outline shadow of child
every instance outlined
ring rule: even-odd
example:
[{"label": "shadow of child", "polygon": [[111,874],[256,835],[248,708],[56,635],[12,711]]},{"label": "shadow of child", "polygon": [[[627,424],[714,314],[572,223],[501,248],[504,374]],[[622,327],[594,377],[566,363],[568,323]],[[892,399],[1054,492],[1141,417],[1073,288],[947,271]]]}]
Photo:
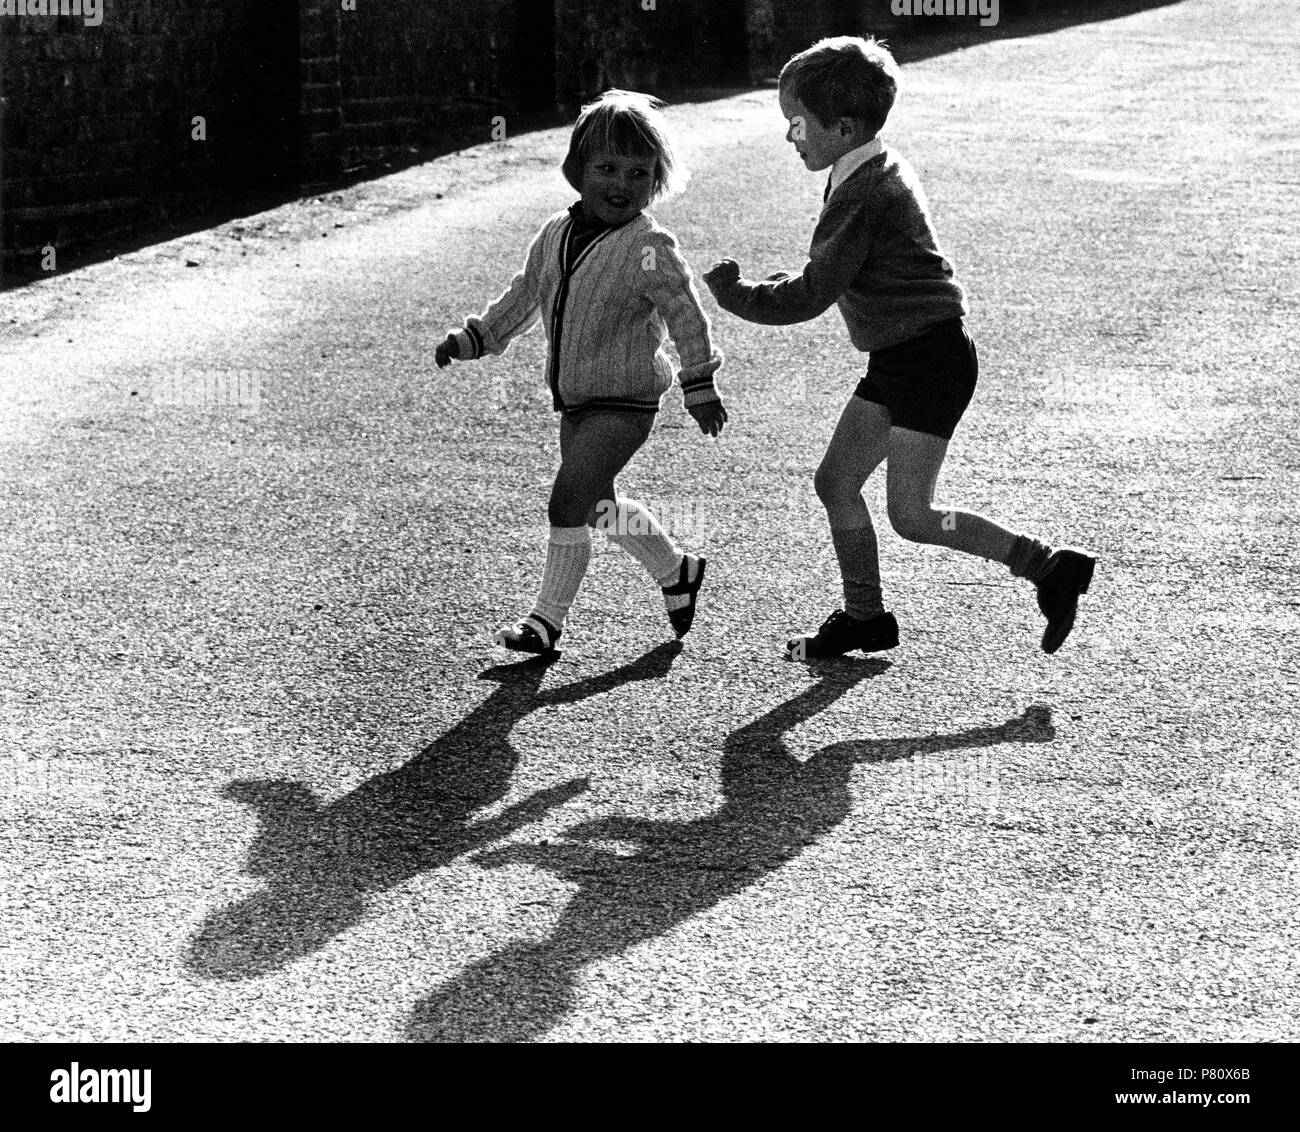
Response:
[{"label": "shadow of child", "polygon": [[544,706],[572,703],[638,680],[655,680],[666,675],[682,646],[677,640],[653,648],[637,660],[607,673],[543,692],[540,683],[554,657],[539,657],[486,670],[479,678],[498,683],[492,693],[464,719],[403,766],[370,779],[330,805],[323,805],[308,787],[295,781],[235,781],[223,793],[256,809],[261,828],[248,853],[247,873],[267,879],[263,889],[210,914],[191,943],[187,964],[200,976],[224,979],[248,978],[274,970],[314,951],[362,919],[368,897],[502,837],[587,789],[587,779],[577,779],[537,792],[487,821],[472,822],[473,814],[505,797],[520,757],[510,741],[511,730],[528,714]]},{"label": "shadow of child", "polygon": [[[414,1007],[405,1029],[408,1039],[442,1041],[524,1041],[543,1035],[572,1007],[574,980],[581,967],[649,940],[750,886],[789,861],[845,819],[852,805],[848,779],[855,764],[1011,742],[1046,742],[1055,736],[1047,708],[1034,707],[1004,723],[940,735],[890,740],[856,740],[830,744],[802,763],[788,751],[783,736],[864,680],[888,668],[885,662],[825,665],[816,684],[726,737],[722,768],[723,805],[703,819],[680,822],[617,816],[581,824],[567,831],[561,844],[511,846],[475,857],[486,866],[525,863],[550,870],[579,886],[547,941],[512,946],[471,966]],[[638,843],[641,850],[623,857],[594,843],[609,840]]]}]

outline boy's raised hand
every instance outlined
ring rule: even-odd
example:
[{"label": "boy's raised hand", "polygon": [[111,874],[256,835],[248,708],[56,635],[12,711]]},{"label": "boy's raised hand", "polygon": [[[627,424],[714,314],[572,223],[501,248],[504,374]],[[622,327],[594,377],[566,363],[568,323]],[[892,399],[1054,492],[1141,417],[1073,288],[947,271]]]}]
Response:
[{"label": "boy's raised hand", "polygon": [[737,262],[729,258],[723,258],[716,263],[702,278],[711,291],[716,291],[720,288],[729,287],[740,279],[741,272]]},{"label": "boy's raised hand", "polygon": [[459,358],[459,347],[454,337],[449,334],[446,339],[435,348],[435,362],[439,368],[445,368],[454,359]]},{"label": "boy's raised hand", "polygon": [[716,437],[722,430],[727,418],[727,412],[721,401],[717,400],[695,405],[687,409],[700,426],[702,433]]}]

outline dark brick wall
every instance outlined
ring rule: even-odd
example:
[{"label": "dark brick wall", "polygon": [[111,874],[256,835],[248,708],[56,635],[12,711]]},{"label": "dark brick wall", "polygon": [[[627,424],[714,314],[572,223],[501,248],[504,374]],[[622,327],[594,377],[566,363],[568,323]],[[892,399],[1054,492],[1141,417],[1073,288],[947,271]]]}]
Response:
[{"label": "dark brick wall", "polygon": [[299,0],[299,154],[301,175],[306,182],[327,181],[340,173],[343,165],[340,147],[343,124],[339,46],[341,7],[337,0]]},{"label": "dark brick wall", "polygon": [[753,0],[655,0],[651,9],[639,0],[556,0],[556,66],[558,103],[570,115],[586,100],[611,86],[657,93],[688,86],[721,86],[748,78],[746,51],[746,7]]},{"label": "dark brick wall", "polygon": [[[0,16],[0,269],[30,271],[47,245],[64,250],[278,192],[327,183],[351,168],[405,147],[487,141],[495,114],[510,115],[523,103],[554,105],[553,21],[546,0],[358,0],[352,12],[338,0],[102,0],[103,24],[90,28],[81,17]],[[193,116],[206,117],[207,142],[191,140]]]},{"label": "dark brick wall", "polygon": [[[226,199],[272,184],[296,158],[291,145],[296,128],[297,70],[296,19],[293,0],[104,0],[102,25],[89,28],[81,17],[0,17],[0,151],[4,153],[2,237],[5,267],[28,266],[46,244],[62,249],[211,207]],[[205,116],[208,141],[192,141],[192,117]]]},{"label": "dark brick wall", "polygon": [[[325,185],[349,170],[408,148],[487,142],[495,115],[506,116],[508,132],[527,120],[528,110],[575,112],[582,102],[611,85],[666,94],[684,87],[721,86],[773,76],[789,56],[825,34],[931,30],[932,18],[898,20],[886,0],[357,0],[353,11],[337,0],[102,0],[103,23],[89,28],[81,17],[0,16],[0,271],[31,272],[48,244],[62,253],[79,245],[256,201],[261,197]],[[1099,0],[1001,0],[1003,21],[1051,7],[1095,5]],[[191,140],[195,115],[206,117],[207,141]]]},{"label": "dark brick wall", "polygon": [[517,54],[521,51],[518,32],[521,3],[539,4],[539,0],[390,0],[378,4],[361,1],[356,12],[341,12],[339,43],[342,121],[341,147],[344,164],[353,165],[378,157],[396,147],[490,140],[491,118],[512,113],[519,101]]}]

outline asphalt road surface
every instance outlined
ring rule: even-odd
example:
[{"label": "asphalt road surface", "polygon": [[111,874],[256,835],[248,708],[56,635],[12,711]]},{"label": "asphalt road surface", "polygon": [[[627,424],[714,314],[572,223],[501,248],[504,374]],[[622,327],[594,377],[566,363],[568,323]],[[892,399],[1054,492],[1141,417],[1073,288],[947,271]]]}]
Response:
[{"label": "asphalt road surface", "polygon": [[[568,132],[533,132],[9,292],[0,313],[0,752],[3,756],[3,1036],[12,1040],[472,1040],[1295,1041],[1299,1036],[1295,501],[1300,487],[1295,336],[1300,225],[1300,32],[1286,5],[1188,0],[1128,17],[987,42],[913,63],[889,135],[921,172],[945,246],[970,290],[983,374],[937,496],[1101,557],[1075,633],[1055,658],[1042,655],[1032,590],[988,563],[902,542],[880,521],[886,596],[903,628],[900,649],[812,669],[779,658],[786,632],[814,626],[839,603],[837,575],[811,474],[862,365],[835,313],[793,328],[751,327],[706,304],[728,361],[720,377],[732,418],[720,439],[702,438],[674,393],[623,483],[713,563],[694,631],[674,645],[657,591],[621,552],[599,544],[555,662],[522,662],[491,648],[490,632],[527,610],[540,575],[556,439],[536,332],[498,359],[436,371],[432,344],[504,287],[543,218],[573,198],[558,171]],[[692,178],[686,194],[656,210],[698,272],[728,254],[752,277],[801,266],[822,190],[786,145],[772,89],[672,109]]]}]

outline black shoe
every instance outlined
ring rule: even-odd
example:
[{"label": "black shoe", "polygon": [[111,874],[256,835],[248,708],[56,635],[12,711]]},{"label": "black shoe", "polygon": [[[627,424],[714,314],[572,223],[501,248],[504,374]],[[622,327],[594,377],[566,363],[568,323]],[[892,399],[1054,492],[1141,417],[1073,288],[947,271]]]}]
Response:
[{"label": "black shoe", "polygon": [[885,612],[866,620],[854,618],[837,609],[822,625],[815,635],[803,634],[790,639],[786,646],[786,658],[797,660],[815,659],[838,656],[856,650],[867,652],[882,651],[896,647],[899,642],[897,623],[893,613]]},{"label": "black shoe", "polygon": [[553,653],[562,630],[552,625],[546,620],[534,614],[517,622],[512,626],[500,629],[494,636],[494,642],[510,650],[541,654]]},{"label": "black shoe", "polygon": [[[695,615],[698,592],[703,582],[706,564],[706,559],[688,554],[683,554],[678,582],[668,587],[661,587],[665,597],[683,595],[687,595],[689,599],[688,604],[679,608],[668,610],[668,617],[678,639],[684,636],[690,629]],[[690,563],[696,563],[698,567],[694,580],[690,580]]]},{"label": "black shoe", "polygon": [[1066,639],[1074,624],[1080,595],[1087,592],[1094,573],[1095,558],[1073,549],[1060,549],[1050,556],[1044,576],[1037,584],[1037,601],[1039,609],[1048,620],[1041,644],[1043,651],[1049,654],[1054,653]]}]

